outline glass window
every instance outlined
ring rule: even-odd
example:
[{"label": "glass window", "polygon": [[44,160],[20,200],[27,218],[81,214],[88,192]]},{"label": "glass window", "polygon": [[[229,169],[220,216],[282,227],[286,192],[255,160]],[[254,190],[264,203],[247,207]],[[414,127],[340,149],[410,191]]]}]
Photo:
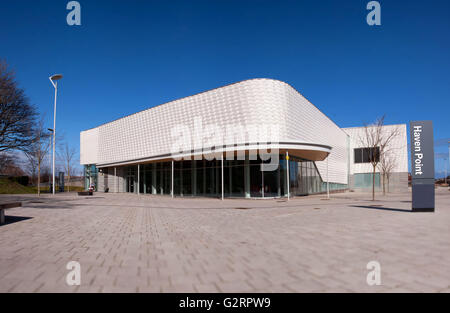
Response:
[{"label": "glass window", "polygon": [[354,163],[357,164],[363,163],[362,160],[362,149],[354,149]]},{"label": "glass window", "polygon": [[360,148],[354,149],[354,162],[355,164],[364,163],[371,163],[372,160],[376,161],[374,162],[379,162],[380,158],[380,149],[381,148],[378,147],[374,148]]},{"label": "glass window", "polygon": [[98,170],[95,165],[88,165],[84,167],[85,187],[86,191],[87,190],[93,185],[94,187],[94,191],[98,191],[98,186],[97,182],[98,176]]},{"label": "glass window", "polygon": [[[239,160],[224,161],[224,196],[229,197],[278,197],[287,195],[287,173],[286,168],[287,162],[284,157],[280,155],[280,166],[274,171],[261,172],[261,159],[245,161]],[[222,193],[222,160],[216,160],[210,161],[204,160],[174,162],[174,196],[195,196],[220,197]],[[312,194],[327,191],[314,162],[292,156],[289,162],[289,178],[290,192],[292,196]],[[140,166],[139,189],[140,193],[167,195],[171,195],[172,181],[172,162],[160,162]],[[121,168],[124,179],[123,187],[124,191],[137,193],[138,187],[137,166],[128,166]],[[90,166],[85,168],[85,175],[96,181],[96,168]],[[336,188],[343,188],[337,184]]]},{"label": "glass window", "polygon": [[[373,183],[373,173],[363,173],[359,174],[354,174],[354,188],[371,188]],[[375,176],[375,187],[378,188],[380,187],[380,173],[376,173]]]}]

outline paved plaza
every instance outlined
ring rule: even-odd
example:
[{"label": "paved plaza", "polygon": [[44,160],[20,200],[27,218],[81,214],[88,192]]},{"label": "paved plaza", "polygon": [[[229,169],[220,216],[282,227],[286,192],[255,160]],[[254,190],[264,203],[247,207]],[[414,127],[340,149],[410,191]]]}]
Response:
[{"label": "paved plaza", "polygon": [[[285,200],[245,200],[189,199],[121,194],[97,194],[93,197],[80,197],[73,195],[42,196],[0,196],[0,201],[23,201],[23,207],[6,211],[6,225],[0,226],[0,292],[450,292],[450,191],[440,189],[437,193],[437,213],[410,213],[410,194],[395,194],[388,197],[378,196],[379,201],[371,202],[368,194],[349,193],[333,195],[331,200],[325,200],[323,195]],[[70,260],[81,263],[81,285],[71,287],[66,284],[67,264]],[[378,261],[381,266],[381,286],[369,286],[365,280],[369,271],[366,267],[370,261]]]}]

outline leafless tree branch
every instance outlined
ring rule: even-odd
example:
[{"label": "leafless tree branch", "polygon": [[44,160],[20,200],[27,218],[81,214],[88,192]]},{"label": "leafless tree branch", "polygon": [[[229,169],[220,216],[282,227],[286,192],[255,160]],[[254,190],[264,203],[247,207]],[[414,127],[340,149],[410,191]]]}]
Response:
[{"label": "leafless tree branch", "polygon": [[33,143],[33,131],[37,115],[35,107],[31,105],[23,90],[19,88],[15,80],[14,73],[8,69],[6,62],[0,60],[0,152],[15,150],[25,150]]},{"label": "leafless tree branch", "polygon": [[372,200],[375,200],[375,177],[377,168],[381,160],[385,159],[385,163],[390,159],[386,157],[394,147],[391,146],[392,141],[400,134],[400,130],[398,127],[388,128],[384,127],[385,116],[380,117],[373,124],[365,125],[363,134],[359,136],[360,145],[367,150],[368,157],[373,169],[372,174],[373,174],[372,181]]}]

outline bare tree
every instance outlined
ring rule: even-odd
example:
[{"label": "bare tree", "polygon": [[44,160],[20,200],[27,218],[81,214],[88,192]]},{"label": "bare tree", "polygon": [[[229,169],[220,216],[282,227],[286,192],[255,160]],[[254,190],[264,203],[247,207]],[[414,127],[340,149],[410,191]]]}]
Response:
[{"label": "bare tree", "polygon": [[31,184],[35,184],[37,180],[38,164],[35,154],[32,148],[32,146],[30,146],[28,151],[26,152],[25,153],[26,161],[25,159],[22,163],[23,167],[26,173],[30,178],[30,180]]},{"label": "bare tree", "polygon": [[0,175],[21,176],[25,174],[17,162],[17,158],[16,156],[9,153],[3,153],[0,153]]},{"label": "bare tree", "polygon": [[383,154],[388,151],[388,147],[392,140],[400,134],[399,130],[397,127],[387,130],[384,126],[385,115],[377,119],[374,123],[369,125],[365,125],[363,134],[359,138],[361,144],[365,151],[372,166],[372,200],[375,201],[375,183],[376,171]]},{"label": "bare tree", "polygon": [[4,153],[0,153],[0,174],[3,174],[3,172],[5,169],[13,164],[14,164],[14,160],[12,156],[10,154]]},{"label": "bare tree", "polygon": [[73,175],[75,171],[75,160],[76,152],[75,148],[71,147],[70,147],[68,143],[65,143],[62,147],[60,153],[60,158],[64,169],[68,177],[68,181],[67,183],[69,193],[70,191],[70,180]]},{"label": "bare tree", "polygon": [[394,156],[386,151],[383,151],[381,155],[380,164],[380,169],[382,174],[383,180],[383,195],[387,194],[386,193],[386,179],[387,181],[387,191],[389,194],[390,178],[392,174],[392,173],[396,166],[396,160]]},{"label": "bare tree", "polygon": [[33,140],[32,144],[26,149],[25,154],[28,160],[28,168],[29,168],[33,178],[37,171],[37,176],[38,196],[40,196],[41,169],[45,158],[49,150],[50,146],[48,139],[50,134],[46,132],[44,118],[41,118],[34,129]]},{"label": "bare tree", "polygon": [[15,150],[24,150],[32,144],[33,140],[33,131],[37,114],[35,107],[31,105],[23,90],[19,88],[15,80],[15,76],[8,68],[6,62],[0,60],[0,152]]}]

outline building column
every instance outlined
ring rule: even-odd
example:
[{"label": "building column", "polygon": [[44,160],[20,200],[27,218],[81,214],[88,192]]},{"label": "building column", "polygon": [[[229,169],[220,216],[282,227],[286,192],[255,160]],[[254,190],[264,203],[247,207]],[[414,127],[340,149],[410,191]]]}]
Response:
[{"label": "building column", "polygon": [[262,187],[261,192],[262,198],[265,198],[265,192],[264,175],[264,171],[262,170],[263,168],[263,163],[261,163],[261,169],[260,167],[261,177],[261,185]]},{"label": "building column", "polygon": [[231,198],[232,194],[232,166],[229,166],[229,195]]},{"label": "building column", "polygon": [[222,152],[221,163],[221,184],[222,190],[221,189],[222,196],[221,196],[222,198],[222,202],[224,199],[224,156]]},{"label": "building column", "polygon": [[278,186],[277,185],[278,190],[277,191],[278,197],[281,197],[281,166],[279,163],[277,171],[277,184]]},{"label": "building column", "polygon": [[183,189],[183,161],[180,161],[180,169],[179,173],[180,179],[179,177],[180,187],[180,194],[182,198],[184,196]]},{"label": "building column", "polygon": [[139,196],[140,192],[140,164],[138,164],[137,179],[137,193]]},{"label": "building column", "polygon": [[156,163],[153,163],[152,166],[152,194],[155,195],[157,194],[157,186],[156,188],[157,182],[157,178]]},{"label": "building column", "polygon": [[147,194],[147,188],[146,173],[146,167],[144,164],[143,173],[143,190],[144,188],[143,193],[146,194]]},{"label": "building column", "polygon": [[290,184],[289,169],[290,171],[289,164],[289,153],[287,150],[286,155],[286,169],[287,185],[287,192],[288,202],[290,199]]},{"label": "building column", "polygon": [[195,159],[193,160],[192,161],[192,168],[191,166],[192,172],[192,192],[193,196],[196,196],[197,194],[197,164]]},{"label": "building column", "polygon": [[206,168],[206,165],[204,161],[203,162],[203,194],[205,197],[207,193],[206,192],[206,177],[207,171],[210,170]]},{"label": "building column", "polygon": [[117,193],[118,193],[118,180],[117,173],[117,169],[118,168],[114,167],[114,173],[115,185],[114,192]]},{"label": "building column", "polygon": [[246,157],[244,163],[244,179],[245,197],[247,198],[251,198],[250,189],[250,168],[249,155],[246,155]]},{"label": "building column", "polygon": [[164,179],[167,177],[165,177],[167,174],[164,168],[162,168],[160,174],[161,174],[160,181],[160,191],[161,189],[160,194],[163,195],[164,195]]},{"label": "building column", "polygon": [[171,172],[171,195],[173,199],[174,197],[174,161],[172,161]]},{"label": "building column", "polygon": [[328,154],[327,161],[327,198],[330,199],[330,195],[329,180],[329,156]]}]

